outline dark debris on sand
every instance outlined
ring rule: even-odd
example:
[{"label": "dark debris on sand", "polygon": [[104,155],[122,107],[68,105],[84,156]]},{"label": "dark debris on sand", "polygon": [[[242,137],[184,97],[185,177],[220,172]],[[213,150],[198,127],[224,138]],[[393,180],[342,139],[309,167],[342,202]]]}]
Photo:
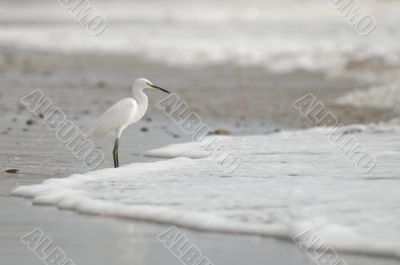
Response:
[{"label": "dark debris on sand", "polygon": [[230,130],[221,128],[222,129],[217,129],[208,133],[210,135],[230,135],[231,133],[231,131]]},{"label": "dark debris on sand", "polygon": [[35,124],[36,123],[35,120],[31,119],[29,119],[26,121],[26,125],[31,126]]},{"label": "dark debris on sand", "polygon": [[5,170],[6,173],[10,173],[13,174],[18,173],[19,169],[9,169]]}]

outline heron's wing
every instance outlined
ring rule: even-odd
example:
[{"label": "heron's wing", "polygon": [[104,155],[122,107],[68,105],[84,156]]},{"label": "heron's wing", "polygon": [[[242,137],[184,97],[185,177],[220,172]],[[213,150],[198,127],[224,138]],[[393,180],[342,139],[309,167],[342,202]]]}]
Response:
[{"label": "heron's wing", "polygon": [[93,127],[87,132],[88,137],[99,136],[107,136],[111,135],[121,128],[128,126],[130,122],[134,117],[137,112],[138,106],[137,102],[132,98],[124,98],[119,101],[106,110],[95,123]]}]

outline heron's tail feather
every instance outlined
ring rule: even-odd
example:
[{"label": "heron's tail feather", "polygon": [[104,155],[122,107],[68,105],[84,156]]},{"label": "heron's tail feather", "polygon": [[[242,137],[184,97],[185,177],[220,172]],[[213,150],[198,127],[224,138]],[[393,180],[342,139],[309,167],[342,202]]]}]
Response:
[{"label": "heron's tail feather", "polygon": [[112,136],[114,132],[113,130],[110,131],[107,126],[102,126],[97,124],[91,128],[87,131],[86,132],[86,136],[89,138],[99,137],[103,137]]}]

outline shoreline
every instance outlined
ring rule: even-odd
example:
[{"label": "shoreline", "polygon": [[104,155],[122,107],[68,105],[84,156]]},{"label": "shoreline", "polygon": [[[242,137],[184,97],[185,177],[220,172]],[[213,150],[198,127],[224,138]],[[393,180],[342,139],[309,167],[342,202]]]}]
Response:
[{"label": "shoreline", "polygon": [[[322,100],[331,101],[360,85],[355,80],[341,79],[335,82],[317,74],[303,72],[279,75],[268,73],[263,69],[242,69],[240,86],[236,85],[238,79],[232,79],[237,73],[236,67],[217,66],[194,69],[184,69],[112,56],[100,57],[88,55],[62,55],[29,51],[21,52],[17,49],[6,55],[6,63],[0,65],[0,75],[5,82],[1,85],[2,117],[0,117],[5,129],[0,141],[3,147],[1,152],[0,191],[3,218],[0,224],[7,229],[0,239],[7,246],[0,253],[11,264],[26,264],[12,259],[17,257],[25,262],[37,259],[27,250],[21,253],[23,247],[16,236],[36,226],[51,232],[64,248],[84,264],[90,259],[81,249],[84,245],[76,245],[82,238],[80,233],[88,233],[88,241],[104,240],[105,244],[101,249],[112,256],[118,258],[111,242],[123,242],[120,248],[129,258],[119,264],[131,264],[129,250],[132,244],[130,235],[124,235],[121,230],[139,226],[154,236],[139,244],[152,247],[158,244],[155,236],[162,225],[155,225],[148,222],[127,221],[116,218],[100,216],[88,216],[46,207],[33,207],[24,201],[9,194],[18,183],[38,183],[48,178],[63,177],[86,170],[76,158],[61,144],[57,142],[54,135],[37,119],[32,126],[25,123],[33,117],[27,110],[15,105],[20,97],[36,88],[43,89],[80,128],[86,129],[87,124],[114,100],[129,95],[129,87],[133,77],[147,72],[151,77],[170,87],[176,87],[177,92],[216,129],[223,127],[229,129],[233,135],[252,134],[264,134],[279,129],[308,128],[306,121],[293,109],[288,110],[291,100],[298,98],[311,90]],[[152,106],[145,117],[150,119],[128,129],[122,140],[124,145],[121,152],[122,164],[152,160],[142,155],[147,150],[173,143],[184,142],[190,139],[156,109],[155,104],[160,95],[152,94]],[[213,248],[233,237],[239,240],[225,243],[225,252],[234,249],[241,249],[240,254],[252,253],[251,246],[260,251],[252,258],[261,263],[273,255],[279,265],[296,258],[296,264],[314,264],[289,240],[280,243],[274,238],[259,235],[253,236],[200,232],[190,230],[186,232],[204,244],[203,248],[214,254],[224,265],[223,258]],[[347,125],[356,121],[365,123],[391,119],[393,114],[385,110],[354,108],[341,110],[333,104],[327,104]],[[375,256],[372,260],[366,259],[365,254],[351,255],[343,260],[353,260],[355,264],[385,264],[387,257]],[[107,158],[101,168],[111,166],[111,145],[109,140],[98,140],[97,144],[101,146]],[[155,256],[168,260],[163,264],[175,264],[179,261],[159,244]],[[94,264],[109,264],[102,254]],[[15,174],[4,173],[7,168],[15,168],[20,171]],[[247,96],[239,93],[251,82],[251,89],[246,89]],[[96,233],[94,228],[108,231],[107,235]],[[99,251],[94,247],[88,251],[93,255]],[[247,104],[239,106],[238,102],[243,99]],[[278,92],[272,97],[268,97],[273,91]],[[270,247],[265,256],[265,245]],[[266,79],[270,80],[271,84],[264,84]],[[140,241],[140,235],[134,239]],[[286,80],[289,75],[293,80]],[[204,97],[211,94],[213,98]],[[280,250],[274,254],[276,247]],[[142,131],[145,126],[148,131]]]},{"label": "shoreline", "polygon": [[[258,231],[253,232],[244,230],[242,231],[226,229],[210,229],[181,224],[177,224],[173,222],[168,222],[158,221],[154,219],[146,218],[138,218],[109,215],[104,215],[92,214],[78,211],[73,209],[59,208],[53,205],[31,203],[33,208],[42,207],[47,210],[51,208],[57,211],[64,211],[85,217],[93,217],[111,219],[111,220],[129,222],[139,223],[155,225],[163,227],[168,226],[175,226],[187,230],[199,233],[222,236],[226,235],[248,237],[255,237],[275,240],[284,242],[285,243],[289,243],[294,245],[293,240],[289,237],[278,234],[274,235],[266,233],[261,233]],[[372,253],[367,251],[346,250],[335,247],[335,249],[338,253],[338,255],[347,255],[354,256],[354,258],[361,257],[368,257],[378,259],[382,258],[400,262],[400,255],[387,254],[376,252]],[[25,201],[29,201],[30,196],[11,195],[9,196],[22,199]],[[324,252],[316,252],[322,255]]]},{"label": "shoreline", "polygon": [[[237,233],[218,231],[213,231],[193,228],[186,226],[176,226],[175,224],[145,220],[134,220],[126,218],[121,218],[113,216],[105,216],[93,215],[85,213],[84,214],[71,210],[60,209],[46,205],[26,205],[26,198],[12,196],[10,197],[19,200],[18,204],[23,203],[34,211],[36,210],[45,214],[49,217],[54,214],[57,216],[64,215],[72,216],[72,218],[78,218],[80,222],[84,221],[88,226],[94,220],[96,221],[95,225],[100,228],[119,225],[123,227],[133,225],[141,227],[148,231],[149,228],[154,236],[153,241],[158,243],[156,235],[172,225],[177,227],[187,233],[194,242],[201,240],[205,240],[208,236],[214,238],[214,241],[208,241],[207,245],[215,245],[215,238],[220,241],[227,237],[240,238],[240,241],[244,241],[251,244],[253,240],[262,241],[257,244],[266,245],[273,245],[279,248],[283,248],[292,255],[304,255],[305,260],[300,261],[296,259],[296,264],[307,265],[315,264],[301,248],[295,245],[292,240],[285,237],[246,233]],[[373,254],[364,252],[346,251],[340,250],[336,252],[340,258],[350,264],[354,265],[363,264],[383,264],[390,265],[398,264],[400,257],[396,256],[375,253]],[[281,255],[275,255],[279,264],[280,259],[288,259]],[[175,258],[172,254],[165,251],[166,252],[157,254],[165,254]],[[107,264],[105,263],[95,263],[98,264]],[[324,253],[316,252],[322,255]],[[261,259],[260,262],[266,261]],[[127,238],[123,240],[129,240]]]}]

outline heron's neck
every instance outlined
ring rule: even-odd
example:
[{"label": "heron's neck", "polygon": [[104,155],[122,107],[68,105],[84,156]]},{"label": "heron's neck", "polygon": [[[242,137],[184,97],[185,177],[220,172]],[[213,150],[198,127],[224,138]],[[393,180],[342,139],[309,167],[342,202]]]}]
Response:
[{"label": "heron's neck", "polygon": [[133,93],[133,98],[137,101],[139,105],[144,103],[147,104],[148,100],[148,99],[145,93],[143,92],[144,88],[141,88],[133,87],[132,91]]}]

